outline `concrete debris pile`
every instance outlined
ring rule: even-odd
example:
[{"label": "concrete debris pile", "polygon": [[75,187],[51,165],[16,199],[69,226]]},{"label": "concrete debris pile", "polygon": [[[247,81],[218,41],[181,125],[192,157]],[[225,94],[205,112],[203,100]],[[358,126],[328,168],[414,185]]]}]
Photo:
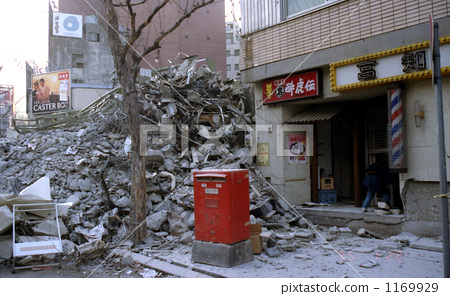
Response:
[{"label": "concrete debris pile", "polygon": [[[223,169],[246,168],[250,170],[250,189],[251,211],[253,222],[275,227],[291,223],[299,223],[299,219],[282,200],[276,198],[267,182],[254,169],[251,147],[253,122],[250,99],[246,97],[239,82],[235,81],[221,82],[220,74],[212,72],[205,66],[195,69],[195,60],[188,59],[175,71],[141,85],[140,94],[143,124],[140,129],[150,139],[145,150],[147,185],[147,223],[148,233],[144,247],[153,250],[170,249],[181,243],[189,244],[194,238],[194,215],[192,170],[197,169]],[[125,118],[119,109],[112,116],[93,122],[85,122],[44,131],[37,129],[27,134],[19,134],[14,138],[0,139],[0,193],[17,195],[23,187],[32,184],[42,177],[49,177],[51,201],[57,204],[70,204],[70,208],[62,217],[64,252],[68,254],[76,253],[80,260],[98,257],[107,249],[121,244],[129,247],[133,244],[127,239],[131,229],[130,212],[131,202],[130,189],[131,185],[129,151],[131,142],[126,130]],[[10,228],[2,233],[10,236]]]}]

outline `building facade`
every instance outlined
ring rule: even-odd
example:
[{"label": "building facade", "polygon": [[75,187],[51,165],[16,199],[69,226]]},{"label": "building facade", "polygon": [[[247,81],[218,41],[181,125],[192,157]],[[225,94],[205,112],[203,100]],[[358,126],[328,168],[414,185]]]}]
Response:
[{"label": "building facade", "polygon": [[227,73],[227,78],[234,79],[240,76],[239,66],[240,46],[240,29],[238,25],[235,21],[226,21],[226,51]]},{"label": "building facade", "polygon": [[[440,27],[445,127],[448,135],[450,107],[449,79],[450,63],[450,3],[446,1],[424,1],[414,0],[392,1],[331,0],[313,1],[265,1],[242,0],[242,39],[240,53],[241,81],[255,84],[258,163],[260,171],[286,200],[293,204],[308,202],[320,202],[325,189],[333,188],[336,201],[360,207],[366,195],[366,188],[362,185],[365,175],[365,168],[376,161],[386,162],[389,166],[391,182],[390,190],[391,206],[403,209],[406,219],[405,227],[412,225],[417,233],[421,232],[415,222],[421,221],[423,233],[440,233],[440,201],[431,197],[439,193],[438,152],[437,126],[430,54],[430,12]],[[326,180],[332,181],[331,187],[327,187]],[[448,136],[445,148],[450,148]]]}]

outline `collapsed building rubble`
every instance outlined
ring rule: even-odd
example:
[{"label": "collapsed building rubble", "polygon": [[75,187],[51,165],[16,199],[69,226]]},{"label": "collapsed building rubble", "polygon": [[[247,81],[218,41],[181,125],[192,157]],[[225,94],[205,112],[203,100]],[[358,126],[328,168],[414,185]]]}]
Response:
[{"label": "collapsed building rubble", "polygon": [[[242,87],[238,81],[222,81],[219,73],[211,72],[206,65],[196,69],[196,59],[187,59],[178,69],[147,80],[140,87],[141,115],[144,133],[147,186],[147,224],[148,235],[142,248],[157,250],[173,248],[178,243],[190,244],[194,237],[194,215],[192,170],[196,169],[209,168],[219,169],[248,168],[250,172],[250,197],[253,222],[278,228],[289,222],[295,223],[299,221],[284,203],[277,199],[265,180],[254,170],[251,146],[254,119],[250,99],[243,95]],[[50,180],[51,202],[58,204],[71,204],[70,208],[62,216],[64,250],[65,254],[76,253],[81,261],[101,255],[104,250],[119,245],[132,246],[131,242],[126,240],[131,231],[130,227],[131,185],[129,151],[131,142],[126,130],[126,118],[120,110],[110,108],[120,103],[121,97],[116,90],[108,97],[102,97],[101,101],[76,121],[59,116],[57,125],[45,125],[43,129],[37,127],[15,127],[20,133],[14,138],[0,139],[0,172],[2,176],[0,191],[11,199],[24,187],[45,176]],[[10,204],[0,202],[0,209],[10,212]],[[2,235],[9,235],[11,225],[5,225]],[[106,102],[113,99],[114,104]]]}]

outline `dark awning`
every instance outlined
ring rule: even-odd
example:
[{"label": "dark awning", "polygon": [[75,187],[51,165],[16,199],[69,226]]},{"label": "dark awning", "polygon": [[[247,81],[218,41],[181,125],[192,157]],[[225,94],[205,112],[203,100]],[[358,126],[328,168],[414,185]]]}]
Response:
[{"label": "dark awning", "polygon": [[307,107],[302,111],[287,122],[289,124],[309,124],[318,122],[322,122],[330,120],[341,111],[345,108],[346,104],[342,103],[334,103],[332,104],[323,104],[311,105]]}]

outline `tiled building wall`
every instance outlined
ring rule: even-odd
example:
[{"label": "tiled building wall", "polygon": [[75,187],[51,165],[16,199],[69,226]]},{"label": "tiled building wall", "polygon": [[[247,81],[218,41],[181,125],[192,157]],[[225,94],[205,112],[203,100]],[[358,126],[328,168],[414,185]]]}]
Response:
[{"label": "tiled building wall", "polygon": [[365,0],[349,0],[300,16],[246,36],[242,40],[241,45],[240,68],[242,70],[309,53],[316,49],[318,50],[332,47],[416,25],[429,22],[429,12],[431,11],[435,20],[445,17],[450,16],[450,2],[445,0]]}]

